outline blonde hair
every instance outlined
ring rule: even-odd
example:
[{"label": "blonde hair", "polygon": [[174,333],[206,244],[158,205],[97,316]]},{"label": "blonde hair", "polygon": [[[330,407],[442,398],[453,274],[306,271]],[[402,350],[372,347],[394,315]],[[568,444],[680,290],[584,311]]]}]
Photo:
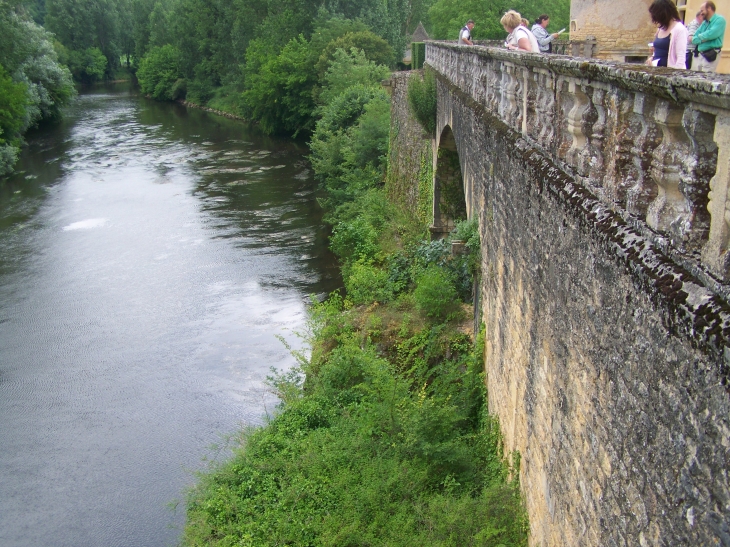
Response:
[{"label": "blonde hair", "polygon": [[500,23],[505,27],[509,29],[514,29],[521,25],[522,19],[521,14],[513,10],[509,10],[501,17]]}]

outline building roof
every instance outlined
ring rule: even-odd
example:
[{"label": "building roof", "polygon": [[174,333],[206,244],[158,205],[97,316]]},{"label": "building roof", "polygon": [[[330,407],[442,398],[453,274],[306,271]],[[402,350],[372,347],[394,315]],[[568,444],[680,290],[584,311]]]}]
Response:
[{"label": "building roof", "polygon": [[431,39],[420,21],[414,32],[411,39],[411,42],[422,42]]}]

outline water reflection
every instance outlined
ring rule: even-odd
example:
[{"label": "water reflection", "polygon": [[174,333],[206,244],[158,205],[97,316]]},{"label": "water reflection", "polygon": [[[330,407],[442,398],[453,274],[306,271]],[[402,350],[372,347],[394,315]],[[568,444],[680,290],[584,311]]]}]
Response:
[{"label": "water reflection", "polygon": [[81,96],[62,125],[35,133],[22,157],[21,172],[0,189],[0,545],[7,547],[38,545],[158,546],[175,544],[183,514],[171,514],[166,504],[179,497],[212,442],[244,423],[256,423],[276,403],[262,382],[270,366],[289,367],[293,359],[274,335],[283,335],[297,345],[293,332],[303,327],[306,295],[327,292],[339,286],[335,265],[327,251],[315,189],[299,144],[264,137],[234,121],[185,108],[146,101],[127,90],[103,90]]}]

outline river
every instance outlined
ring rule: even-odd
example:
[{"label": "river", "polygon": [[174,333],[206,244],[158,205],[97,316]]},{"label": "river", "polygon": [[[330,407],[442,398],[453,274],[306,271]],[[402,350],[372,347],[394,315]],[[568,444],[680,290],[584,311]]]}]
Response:
[{"label": "river", "polygon": [[268,138],[238,122],[174,104],[161,104],[142,98],[124,84],[79,95],[62,123],[33,133],[19,163],[19,173],[0,187],[0,544],[4,547],[159,547],[177,544],[184,520],[183,493],[195,480],[194,473],[228,454],[226,436],[247,425],[260,424],[277,404],[263,382],[271,366],[284,370],[295,363],[278,336],[300,349],[308,294],[325,294],[340,285],[335,263],[328,252],[313,180],[301,144]]}]

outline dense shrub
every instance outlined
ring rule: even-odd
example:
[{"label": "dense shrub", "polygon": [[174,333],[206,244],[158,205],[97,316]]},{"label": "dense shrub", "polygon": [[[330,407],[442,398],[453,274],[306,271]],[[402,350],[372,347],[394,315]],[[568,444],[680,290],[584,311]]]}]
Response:
[{"label": "dense shrub", "polygon": [[10,173],[17,158],[21,134],[25,124],[26,107],[28,103],[27,90],[24,84],[14,82],[0,64],[0,176]]},{"label": "dense shrub", "polygon": [[60,117],[61,108],[74,96],[75,91],[69,70],[58,62],[58,56],[52,44],[51,35],[22,13],[17,13],[9,4],[0,2],[0,89],[0,176],[11,173],[16,160],[23,134],[30,128],[44,121]]},{"label": "dense shrub", "polygon": [[434,134],[436,126],[436,112],[437,106],[436,83],[435,75],[432,70],[425,69],[422,76],[418,73],[413,73],[409,80],[407,93],[410,110],[427,133]]},{"label": "dense shrub", "polygon": [[348,222],[342,222],[336,225],[331,236],[331,249],[342,259],[350,261],[367,260],[372,260],[378,251],[378,232],[363,216],[359,216]]},{"label": "dense shrub", "polygon": [[160,47],[154,47],[141,60],[137,75],[140,87],[143,92],[159,100],[172,100],[176,98],[174,91],[179,92],[181,88],[179,82],[180,78],[179,67],[180,52],[173,46],[168,44]]},{"label": "dense shrub", "polygon": [[68,55],[69,63],[69,67],[74,77],[79,81],[86,83],[92,83],[102,79],[107,69],[107,59],[101,50],[95,47],[91,47],[80,51],[70,51]]},{"label": "dense shrub", "polygon": [[372,62],[376,65],[383,65],[388,66],[392,65],[394,58],[393,50],[387,42],[369,30],[355,32],[349,32],[340,37],[333,40],[326,45],[319,58],[316,67],[317,72],[320,79],[322,78],[335,58],[335,52],[340,49],[349,52],[354,48],[358,51],[361,51],[366,59]]},{"label": "dense shrub", "polygon": [[347,88],[320,111],[322,117],[317,123],[310,144],[311,154],[310,159],[316,174],[327,193],[325,201],[331,211],[346,202],[355,200],[359,195],[381,182],[383,178],[389,130],[389,99],[382,88],[358,84]]},{"label": "dense shrub", "polygon": [[259,122],[262,129],[267,133],[283,133],[296,136],[300,133],[307,133],[313,128],[314,122],[313,118],[314,106],[312,95],[312,89],[317,80],[314,65],[316,60],[305,37],[301,35],[290,40],[279,53],[272,52],[266,41],[252,41],[246,53],[246,89],[242,94],[242,100],[248,116]]},{"label": "dense shrub", "polygon": [[349,51],[341,49],[336,50],[327,70],[322,78],[322,89],[319,94],[319,101],[324,104],[328,104],[350,87],[360,84],[367,87],[378,85],[390,72],[387,66],[379,65],[368,59],[363,51],[353,47]]},{"label": "dense shrub", "polygon": [[214,546],[235,545],[263,547],[279,545],[326,546],[358,545],[526,547],[527,525],[516,485],[506,480],[510,471],[503,458],[498,426],[485,414],[482,345],[472,346],[459,335],[446,335],[441,328],[428,329],[403,340],[403,354],[409,368],[402,372],[379,355],[376,348],[342,327],[341,307],[324,304],[317,307],[319,342],[332,346],[322,362],[305,364],[307,378],[302,397],[292,399],[266,428],[245,434],[235,457],[208,476],[189,494],[184,546]]},{"label": "dense shrub", "polygon": [[431,265],[416,279],[416,287],[414,291],[414,299],[419,310],[430,318],[439,321],[444,320],[450,312],[454,311],[458,301],[458,297],[452,276],[447,270],[436,265]]},{"label": "dense shrub", "polygon": [[355,263],[347,270],[349,274],[345,280],[345,285],[348,299],[355,305],[360,305],[369,304],[375,302],[385,302],[393,298],[393,291],[390,285],[388,271],[373,265],[372,263],[361,261]]}]

